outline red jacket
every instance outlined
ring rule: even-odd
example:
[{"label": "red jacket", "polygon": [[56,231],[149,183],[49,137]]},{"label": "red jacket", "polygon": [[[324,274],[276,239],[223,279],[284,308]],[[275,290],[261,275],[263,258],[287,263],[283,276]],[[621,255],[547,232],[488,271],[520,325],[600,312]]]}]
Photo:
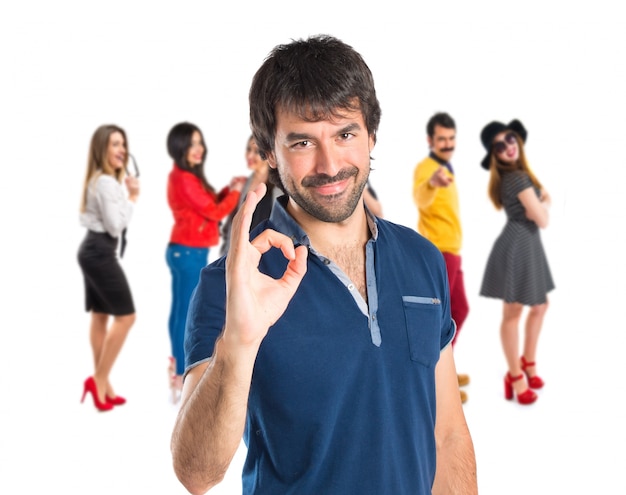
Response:
[{"label": "red jacket", "polygon": [[240,197],[240,191],[231,191],[227,186],[217,195],[205,190],[200,179],[190,172],[184,171],[175,165],[168,178],[167,193],[168,203],[174,218],[174,224],[171,231],[170,242],[187,246],[204,248],[217,245],[220,239],[219,228],[219,222],[231,212],[236,206]]}]

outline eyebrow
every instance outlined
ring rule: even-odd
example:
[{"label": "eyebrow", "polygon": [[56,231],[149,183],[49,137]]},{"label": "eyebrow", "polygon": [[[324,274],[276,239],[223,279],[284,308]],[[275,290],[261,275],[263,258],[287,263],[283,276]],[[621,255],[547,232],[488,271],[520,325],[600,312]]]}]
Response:
[{"label": "eyebrow", "polygon": [[[304,133],[291,132],[286,135],[286,141],[291,142],[295,141],[308,140],[312,139],[312,136],[310,134]],[[357,130],[357,131],[362,129],[360,125],[356,123],[351,123],[339,129],[336,133],[336,135],[348,133]]]}]

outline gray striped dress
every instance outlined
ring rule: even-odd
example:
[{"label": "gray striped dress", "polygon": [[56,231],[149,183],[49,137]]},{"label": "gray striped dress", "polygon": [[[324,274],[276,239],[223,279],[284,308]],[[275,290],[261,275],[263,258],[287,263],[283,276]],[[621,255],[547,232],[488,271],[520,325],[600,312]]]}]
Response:
[{"label": "gray striped dress", "polygon": [[[503,206],[507,217],[507,221],[501,233],[495,242],[489,255],[479,295],[500,299],[509,303],[517,302],[526,305],[537,305],[547,302],[547,293],[555,287],[541,240],[538,226],[526,217],[524,208],[517,196],[523,190],[534,186],[526,173],[521,171],[505,172],[501,183],[501,191]],[[539,191],[535,188],[538,196]]]}]

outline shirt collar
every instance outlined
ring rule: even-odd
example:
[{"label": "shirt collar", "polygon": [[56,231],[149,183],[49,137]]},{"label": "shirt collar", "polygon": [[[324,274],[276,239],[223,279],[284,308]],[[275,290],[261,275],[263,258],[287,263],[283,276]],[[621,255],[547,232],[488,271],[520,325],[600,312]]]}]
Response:
[{"label": "shirt collar", "polygon": [[451,174],[455,174],[454,173],[451,163],[447,162],[443,160],[439,157],[432,151],[431,151],[429,156],[434,160],[441,165],[446,167]]},{"label": "shirt collar", "polygon": [[[270,215],[270,220],[278,231],[290,237],[293,241],[295,246],[304,245],[311,249],[310,240],[308,236],[291,215],[287,211],[287,204],[289,199],[287,195],[282,195],[276,199]],[[365,207],[369,227],[372,238],[375,242],[378,236],[377,218]]]}]

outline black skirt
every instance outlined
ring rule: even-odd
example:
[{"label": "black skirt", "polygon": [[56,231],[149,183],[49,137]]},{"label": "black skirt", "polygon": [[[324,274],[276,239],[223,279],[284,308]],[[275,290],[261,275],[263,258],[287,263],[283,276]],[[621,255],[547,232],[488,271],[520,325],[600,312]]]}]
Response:
[{"label": "black skirt", "polygon": [[98,233],[89,230],[79,248],[78,255],[78,261],[83,275],[85,288],[85,310],[119,316],[127,315],[135,313],[134,303],[128,282],[116,255],[118,240],[107,233]]}]

